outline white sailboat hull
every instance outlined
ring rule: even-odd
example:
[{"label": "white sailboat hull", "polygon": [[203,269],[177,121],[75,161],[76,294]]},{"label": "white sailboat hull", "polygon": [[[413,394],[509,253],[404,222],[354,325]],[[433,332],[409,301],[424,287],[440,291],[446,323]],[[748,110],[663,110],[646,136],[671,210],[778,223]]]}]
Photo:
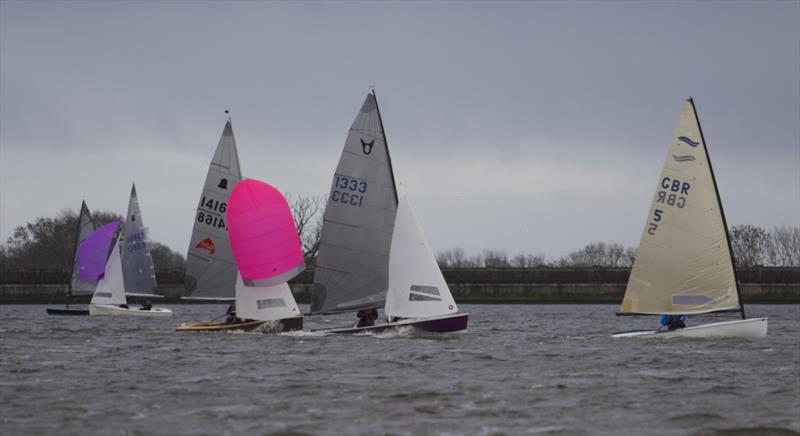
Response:
[{"label": "white sailboat hull", "polygon": [[314,332],[322,332],[334,334],[352,334],[368,332],[379,333],[406,327],[410,327],[422,332],[431,333],[452,333],[466,330],[468,321],[469,313],[457,313],[431,317],[407,319],[364,327],[349,327],[311,330]]},{"label": "white sailboat hull", "polygon": [[665,338],[682,337],[701,338],[724,337],[753,338],[763,338],[767,336],[768,322],[768,318],[752,318],[752,319],[729,321],[694,326],[676,330],[669,331],[647,330],[642,330],[616,333],[611,336],[614,338],[643,337],[654,337]]},{"label": "white sailboat hull", "polygon": [[116,305],[89,304],[89,314],[93,316],[128,316],[151,317],[166,317],[171,316],[173,312],[170,309],[161,307],[154,307],[149,310],[143,310],[139,307],[124,308]]}]

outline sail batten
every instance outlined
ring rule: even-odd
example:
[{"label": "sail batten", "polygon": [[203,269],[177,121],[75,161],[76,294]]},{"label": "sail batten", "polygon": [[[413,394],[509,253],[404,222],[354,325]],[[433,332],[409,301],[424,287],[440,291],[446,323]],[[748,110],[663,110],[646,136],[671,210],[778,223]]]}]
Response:
[{"label": "sail batten", "polygon": [[371,92],[367,96],[350,129],[333,178],[325,212],[312,292],[311,313],[329,313],[349,311],[383,306],[388,285],[389,253],[397,206],[397,194],[389,151],[375,94]]},{"label": "sail batten", "polygon": [[621,308],[621,312],[657,314],[696,314],[732,309],[740,307],[727,230],[707,151],[693,103],[690,99],[685,103],[680,115],[649,212]]},{"label": "sail batten", "polygon": [[194,224],[187,255],[185,278],[186,299],[233,299],[235,295],[235,285],[238,272],[231,249],[225,216],[230,193],[242,178],[237,150],[231,122],[229,119],[226,123],[209,167],[194,219]]}]

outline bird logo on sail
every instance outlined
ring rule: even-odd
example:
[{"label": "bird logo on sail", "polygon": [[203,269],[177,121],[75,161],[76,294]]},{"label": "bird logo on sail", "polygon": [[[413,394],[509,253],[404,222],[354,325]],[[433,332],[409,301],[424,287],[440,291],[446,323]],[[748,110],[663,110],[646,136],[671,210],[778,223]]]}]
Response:
[{"label": "bird logo on sail", "polygon": [[371,154],[373,146],[375,141],[374,139],[370,142],[366,142],[365,140],[361,139],[362,150],[365,155],[367,155]]},{"label": "bird logo on sail", "polygon": [[198,243],[194,248],[199,249],[207,250],[208,251],[210,255],[214,255],[216,250],[215,245],[211,238],[206,238]]},{"label": "bird logo on sail", "polygon": [[677,162],[685,162],[694,161],[696,160],[694,156],[688,155],[681,156],[675,155],[673,153],[672,158]]},{"label": "bird logo on sail", "polygon": [[689,138],[685,136],[681,136],[677,138],[679,139],[678,140],[685,143],[690,146],[696,148],[699,144],[699,142],[696,142]]}]

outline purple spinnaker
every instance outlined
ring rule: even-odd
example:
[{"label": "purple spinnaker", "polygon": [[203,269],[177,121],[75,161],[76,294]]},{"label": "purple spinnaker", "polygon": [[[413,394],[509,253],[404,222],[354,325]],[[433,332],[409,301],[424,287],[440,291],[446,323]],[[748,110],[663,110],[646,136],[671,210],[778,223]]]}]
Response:
[{"label": "purple spinnaker", "polygon": [[79,246],[77,254],[77,261],[79,269],[79,276],[81,280],[96,281],[104,276],[106,260],[108,256],[111,243],[115,234],[123,222],[119,220],[105,225],[96,230]]}]

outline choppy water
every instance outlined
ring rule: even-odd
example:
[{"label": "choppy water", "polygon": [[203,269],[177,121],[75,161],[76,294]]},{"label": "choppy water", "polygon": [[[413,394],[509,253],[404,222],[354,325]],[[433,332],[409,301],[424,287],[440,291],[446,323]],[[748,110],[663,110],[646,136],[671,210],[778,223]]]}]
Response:
[{"label": "choppy water", "polygon": [[[611,339],[609,332],[654,325],[656,318],[615,318],[615,305],[462,305],[472,313],[467,333],[437,338],[408,335],[366,336],[323,336],[304,334],[175,333],[177,323],[208,320],[224,312],[224,305],[171,306],[177,315],[164,319],[47,316],[43,305],[0,306],[0,433],[4,434],[466,434],[794,434],[800,430],[800,306],[749,306],[751,316],[770,316],[769,335],[763,340]],[[348,324],[350,316],[306,322],[307,327]]]}]

